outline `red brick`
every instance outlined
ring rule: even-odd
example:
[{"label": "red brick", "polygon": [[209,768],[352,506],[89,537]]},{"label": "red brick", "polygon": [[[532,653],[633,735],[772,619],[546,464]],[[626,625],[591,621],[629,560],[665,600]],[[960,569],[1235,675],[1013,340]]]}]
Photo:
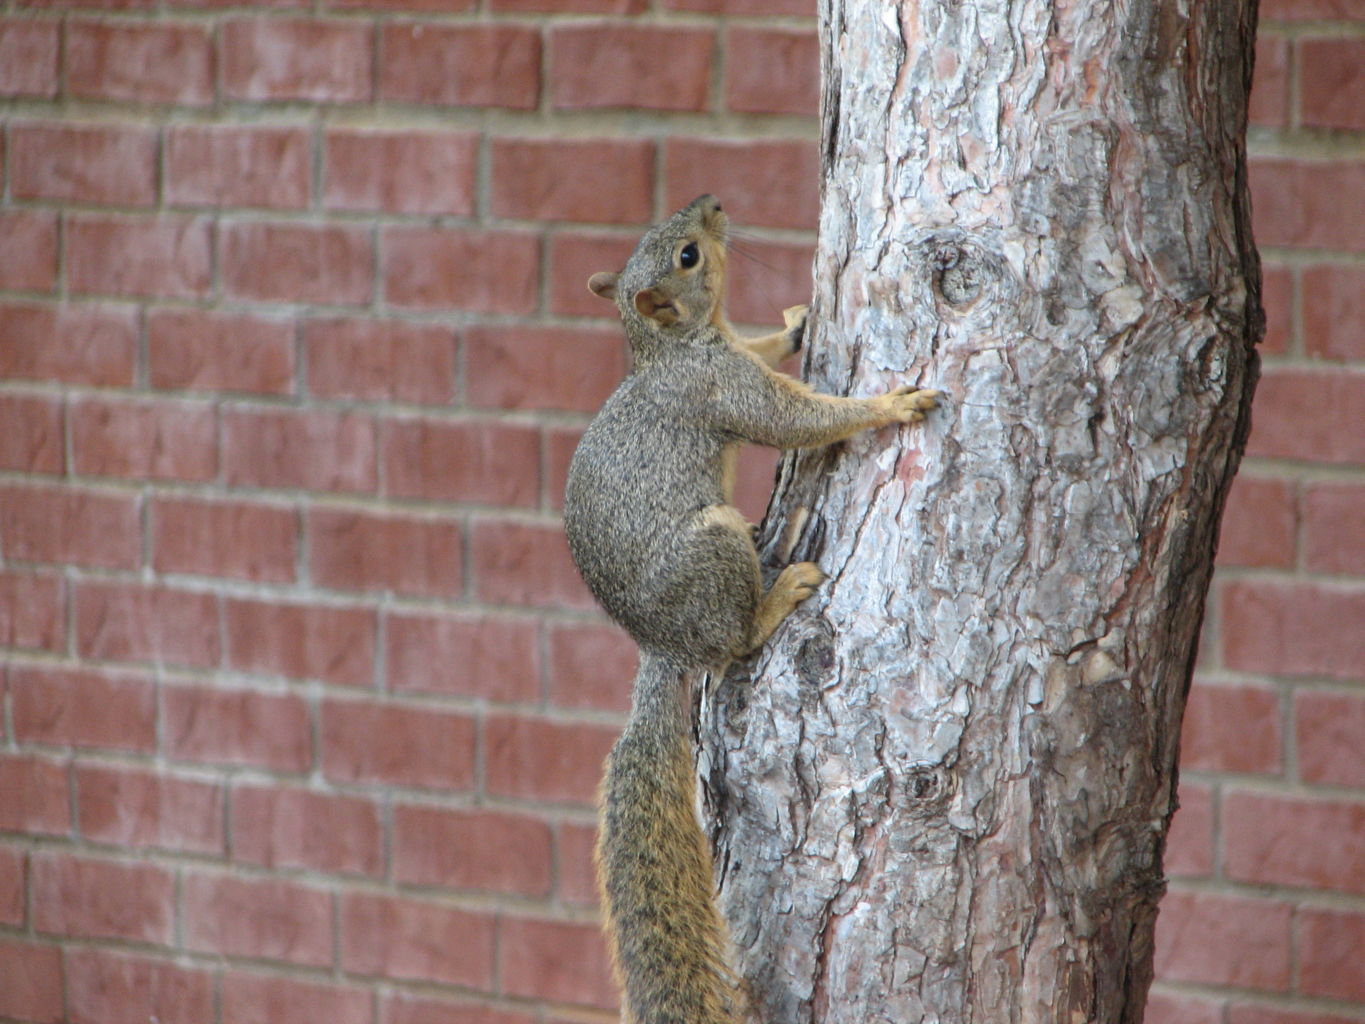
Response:
[{"label": "red brick", "polygon": [[599,14],[638,15],[648,10],[648,0],[491,0],[489,9],[500,13],[541,12],[554,14],[559,13],[576,15]]},{"label": "red brick", "polygon": [[811,0],[666,0],[665,8],[701,13],[752,16],[787,15],[802,17],[814,17],[817,8]]},{"label": "red brick", "polygon": [[307,514],[311,579],[315,584],[332,588],[387,591],[434,596],[458,596],[463,590],[460,526],[453,521],[314,508]]},{"label": "red brick", "polygon": [[313,410],[291,411],[263,409],[226,409],[223,415],[223,465],[226,480],[230,485],[371,493],[376,487],[375,428],[373,421],[362,414]]},{"label": "red brick", "polygon": [[380,11],[409,12],[427,11],[439,13],[457,13],[470,11],[476,8],[477,0],[330,0],[329,6],[336,8],[367,9]]},{"label": "red brick", "polygon": [[243,314],[174,309],[154,309],[147,313],[149,372],[153,388],[276,394],[291,394],[295,369],[292,322]]},{"label": "red brick", "polygon": [[1265,334],[1260,346],[1262,356],[1284,354],[1288,352],[1295,331],[1293,323],[1296,285],[1295,275],[1289,268],[1263,264],[1262,271],[1262,301],[1266,318]]},{"label": "red brick", "polygon": [[307,703],[297,696],[176,685],[163,690],[163,725],[166,753],[173,758],[216,764],[258,766],[278,771],[303,772],[312,766],[312,733]]},{"label": "red brick", "polygon": [[539,241],[528,232],[459,230],[412,226],[389,227],[381,231],[382,274],[386,299],[396,306],[426,309],[453,309],[467,312],[523,314],[536,310],[539,275]]},{"label": "red brick", "polygon": [[616,989],[602,934],[597,925],[528,919],[508,916],[503,921],[499,947],[502,952],[500,974],[503,989],[508,994],[609,1009],[617,1005]]},{"label": "red brick", "polygon": [[260,1024],[271,1021],[280,1022],[313,1020],[336,1024],[371,1024],[372,994],[367,990],[348,986],[310,982],[286,977],[249,974],[237,971],[227,971],[222,976],[222,1024]]},{"label": "red brick", "polygon": [[556,233],[549,238],[549,310],[562,315],[614,318],[618,317],[614,306],[588,290],[587,282],[592,274],[601,271],[616,271],[623,267],[638,240],[638,235]]},{"label": "red brick", "polygon": [[352,893],[341,896],[341,964],[346,971],[392,979],[428,980],[485,989],[491,988],[496,924],[494,917],[426,902]]},{"label": "red brick", "polygon": [[9,672],[9,690],[15,738],[21,742],[148,752],[156,746],[156,698],[153,683],[146,678],[67,669],[13,666]]},{"label": "red brick", "polygon": [[585,906],[595,906],[598,900],[594,851],[596,840],[596,831],[592,826],[563,823],[559,826],[557,853],[558,877],[556,891],[558,898],[567,903]]},{"label": "red brick", "polygon": [[65,951],[71,1024],[194,1024],[213,1019],[213,975],[208,971],[96,948],[82,949],[69,948]]},{"label": "red brick", "polygon": [[1318,263],[1305,268],[1302,273],[1304,342],[1307,353],[1328,360],[1365,360],[1365,268]]},{"label": "red brick", "polygon": [[1365,236],[1359,211],[1365,210],[1365,163],[1353,160],[1305,161],[1283,158],[1252,159],[1249,168],[1249,179],[1253,197],[1254,231],[1258,245],[1365,251]]},{"label": "red brick", "polygon": [[183,906],[185,945],[191,949],[224,955],[270,959],[321,967],[332,963],[332,901],[328,892],[276,880],[253,880],[228,876],[187,874],[183,883]]},{"label": "red brick", "polygon": [[[39,210],[0,210],[0,238],[4,238],[6,244],[0,248],[0,289],[52,292],[56,285],[57,273],[57,217],[55,213]],[[0,54],[0,68],[3,68],[3,58]]]},{"label": "red brick", "polygon": [[1166,993],[1153,993],[1149,996],[1142,1020],[1144,1024],[1224,1024],[1222,1003],[1200,998]]},{"label": "red brick", "polygon": [[[16,928],[22,927],[25,922],[25,898],[27,883],[27,854],[22,850],[0,846],[0,924]],[[4,1013],[3,1004],[0,1002],[0,1013]],[[0,982],[0,990],[5,986]]]},{"label": "red brick", "polygon": [[1287,128],[1289,118],[1289,43],[1286,38],[1274,36],[1263,36],[1256,40],[1253,84],[1248,103],[1248,116],[1251,124],[1271,128]]},{"label": "red brick", "polygon": [[[492,141],[491,203],[494,217],[549,221],[580,221],[616,224],[645,222],[651,215],[655,161],[654,144],[650,141],[626,139],[558,139],[498,138]],[[575,168],[592,168],[592,174],[569,172]],[[611,188],[603,188],[603,181],[612,181]]]},{"label": "red brick", "polygon": [[142,206],[152,206],[156,199],[156,171],[157,133],[155,128],[130,125],[41,124],[20,122],[9,125],[10,191],[14,199],[41,199]]},{"label": "red brick", "polygon": [[1227,1024],[1354,1024],[1352,1019],[1338,1016],[1243,1004],[1235,1004],[1229,1007]]},{"label": "red brick", "polygon": [[66,763],[36,756],[0,754],[0,830],[57,835],[68,834],[71,828],[71,813],[68,789],[68,771]]},{"label": "red brick", "polygon": [[464,335],[465,347],[466,401],[478,408],[543,409],[595,412],[626,374],[625,347],[619,329],[539,328],[521,325],[514,327],[485,326],[472,328]]},{"label": "red brick", "polygon": [[730,28],[727,40],[727,85],[726,104],[729,110],[746,113],[816,115],[819,107],[820,57],[818,40],[813,29]]},{"label": "red brick", "polygon": [[371,29],[360,22],[265,18],[230,20],[220,28],[220,52],[224,93],[230,98],[248,100],[300,100],[324,103],[365,101],[372,97]]},{"label": "red brick", "polygon": [[143,297],[193,298],[207,294],[211,286],[212,223],[208,218],[164,215],[145,217],[120,217],[89,215],[70,215],[66,228],[67,280],[73,292]]},{"label": "red brick", "polygon": [[623,712],[630,707],[630,692],[638,661],[635,645],[618,626],[569,623],[547,625],[547,652],[549,671],[549,698],[557,707],[586,708]]},{"label": "red brick", "polygon": [[303,330],[310,393],[315,397],[426,404],[448,404],[454,395],[456,342],[453,330],[444,326],[387,320],[336,319],[306,321]]},{"label": "red brick", "polygon": [[369,303],[372,294],[373,252],[369,229],[360,226],[246,222],[225,223],[220,230],[220,263],[224,292],[231,297],[265,301],[350,305]]},{"label": "red brick", "polygon": [[373,682],[376,623],[375,612],[367,608],[345,608],[229,598],[225,602],[225,626],[228,665],[244,672],[297,679],[315,679],[343,686],[368,686]]},{"label": "red brick", "polygon": [[1192,687],[1188,697],[1181,739],[1181,766],[1186,769],[1218,772],[1278,774],[1282,771],[1282,738],[1280,726],[1280,698],[1275,690],[1252,686],[1215,685],[1202,681]]},{"label": "red brick", "polygon": [[593,805],[606,755],[617,738],[618,729],[579,723],[564,723],[542,718],[492,714],[485,719],[485,786],[490,795],[536,800]]},{"label": "red brick", "polygon": [[1298,522],[1293,485],[1285,481],[1239,475],[1234,481],[1225,511],[1219,539],[1218,565],[1291,568],[1295,560],[1295,539]]},{"label": "red brick", "polygon": [[471,405],[482,408],[533,408],[541,410],[597,411],[625,374],[625,344],[618,329],[600,330],[581,328],[505,328],[486,326],[470,329],[464,340],[465,389]]},{"label": "red brick", "polygon": [[[238,8],[243,6],[239,0],[166,0],[166,6],[171,8],[206,9],[229,8]],[[312,6],[311,0],[257,0],[250,6],[261,8],[281,9],[288,8],[304,8]],[[74,0],[74,2],[84,2],[84,0]]]},{"label": "red brick", "polygon": [[1365,696],[1321,690],[1297,690],[1295,696],[1296,747],[1300,781],[1304,782],[1365,788],[1365,745],[1360,741],[1365,735]]},{"label": "red brick", "polygon": [[1264,900],[1186,892],[1170,892],[1163,898],[1156,925],[1155,977],[1164,981],[1189,982],[1285,992],[1290,984],[1290,930],[1292,907]]},{"label": "red brick", "polygon": [[36,853],[31,860],[31,905],[36,931],[80,938],[117,938],[162,944],[171,942],[174,930],[175,873],[147,863],[130,864],[62,854]]},{"label": "red brick", "polygon": [[818,218],[818,154],[815,142],[780,140],[716,140],[672,139],[666,144],[665,157],[668,208],[677,210],[700,194],[711,191],[719,197],[736,225],[742,228],[758,226],[812,230]]},{"label": "red brick", "polygon": [[324,205],[334,209],[419,214],[441,214],[467,216],[474,213],[479,137],[472,133],[334,130],[325,135],[325,172]]},{"label": "red brick", "polygon": [[57,307],[0,302],[0,321],[5,325],[0,334],[0,378],[37,380],[102,387],[126,387],[132,385],[136,345],[136,324],[134,311],[96,305],[64,305]]},{"label": "red brick", "polygon": [[568,471],[574,452],[582,436],[582,429],[546,427],[544,431],[545,501],[548,507],[562,511]]},{"label": "red brick", "polygon": [[44,1024],[60,1024],[64,1021],[62,951],[57,946],[37,945],[9,939],[0,939],[0,1017]]},{"label": "red brick", "polygon": [[[0,423],[5,424],[0,436],[0,468],[27,473],[59,474],[65,469],[61,399],[46,396],[14,394],[0,394]],[[0,234],[5,230],[0,220]]]},{"label": "red brick", "polygon": [[81,835],[92,841],[142,849],[147,848],[220,855],[224,852],[223,791],[218,784],[138,770],[77,764],[75,769],[77,801]]},{"label": "red brick", "polygon": [[1214,871],[1214,798],[1211,788],[1183,781],[1179,791],[1180,806],[1172,820],[1168,835],[1163,867],[1169,876],[1211,876]]},{"label": "red brick", "polygon": [[1357,99],[1365,90],[1365,39],[1304,38],[1298,42],[1298,51],[1300,119],[1304,126],[1350,131],[1365,131],[1365,110]]},{"label": "red brick", "polygon": [[1304,908],[1298,917],[1299,989],[1306,994],[1360,1003],[1365,1001],[1365,975],[1360,971],[1361,951],[1365,949],[1365,913]]},{"label": "red brick", "polygon": [[292,507],[240,502],[158,497],[153,502],[151,518],[152,565],[159,573],[181,573],[268,582],[294,582],[298,542],[298,512]]},{"label": "red brick", "polygon": [[1304,560],[1306,568],[1320,572],[1365,574],[1365,486],[1353,484],[1316,483],[1306,486],[1303,502],[1303,528]]},{"label": "red brick", "polygon": [[1350,21],[1358,15],[1356,0],[1267,0],[1260,12],[1261,19],[1279,21],[1328,20]]},{"label": "red brick", "polygon": [[233,791],[233,856],[238,860],[271,868],[306,868],[329,872],[374,875],[383,871],[383,837],[378,804],[365,799],[292,787],[238,785]]},{"label": "red brick", "polygon": [[311,148],[308,130],[301,128],[223,125],[179,125],[166,130],[166,198],[170,204],[213,207],[240,206],[278,209],[307,207],[311,191]]},{"label": "red brick", "polygon": [[143,480],[210,481],[217,476],[217,429],[215,408],[207,403],[159,399],[152,401],[109,401],[101,399],[75,399],[70,406],[71,443],[76,473]]},{"label": "red brick", "polygon": [[1222,821],[1224,867],[1229,878],[1240,881],[1365,893],[1365,804],[1285,797],[1237,789],[1224,795]]},{"label": "red brick", "polygon": [[550,892],[551,834],[548,825],[541,819],[483,810],[448,810],[424,806],[398,805],[394,811],[394,877],[399,883],[513,893],[529,897],[545,897]]},{"label": "red brick", "polygon": [[55,21],[42,21],[20,18],[0,18],[0,96],[12,97],[25,96],[54,98],[58,90],[58,74],[59,24]]},{"label": "red brick", "polygon": [[401,497],[495,505],[531,506],[537,503],[539,492],[539,457],[537,433],[530,427],[492,422],[392,419],[382,422],[380,442],[385,476],[385,494]]},{"label": "red brick", "polygon": [[470,1002],[456,1002],[414,997],[399,993],[385,994],[381,997],[380,1021],[384,1024],[536,1024],[540,1017],[505,1011]]},{"label": "red brick", "polygon": [[391,24],[383,28],[379,78],[381,100],[446,106],[499,107],[530,110],[537,106],[540,89],[541,42],[537,27],[508,24],[461,25]]},{"label": "red brick", "polygon": [[[19,0],[13,5],[21,8],[27,7],[34,8],[54,8],[54,9],[97,6],[88,0]],[[157,0],[104,0],[97,5],[108,10],[124,10],[149,9],[155,6]]]},{"label": "red brick", "polygon": [[212,47],[208,28],[200,25],[140,24],[69,19],[65,28],[65,67],[68,93],[75,98],[135,102],[205,105],[213,101],[214,93]]},{"label": "red brick", "polygon": [[62,487],[0,487],[0,539],[8,559],[107,568],[137,568],[141,559],[141,532],[137,499]]},{"label": "red brick", "polygon": [[[709,108],[711,72],[716,41],[712,30],[605,22],[556,24],[550,28],[550,98],[555,109],[634,108],[676,111],[703,111]],[[601,70],[610,68],[612,73],[605,76]]]},{"label": "red brick", "polygon": [[1323,675],[1343,679],[1361,679],[1365,658],[1365,592],[1323,587],[1248,581],[1223,585],[1221,631],[1224,664],[1236,670],[1282,675]]},{"label": "red brick", "polygon": [[397,705],[328,700],[323,704],[321,736],[323,771],[328,778],[348,782],[372,782],[450,790],[469,790],[475,782],[475,720],[465,715]]},{"label": "red brick", "polygon": [[476,522],[471,529],[471,558],[475,594],[480,600],[503,605],[589,609],[596,606],[573,563],[562,528],[490,520]]},{"label": "red brick", "polygon": [[504,702],[527,702],[536,700],[540,695],[539,650],[535,624],[527,620],[485,616],[460,616],[389,612],[386,624],[386,676],[389,688],[398,692],[423,692],[475,697]]},{"label": "red brick", "polygon": [[205,668],[219,665],[221,650],[218,625],[219,606],[216,595],[161,587],[85,580],[77,584],[74,604],[76,647],[81,656],[95,659],[159,663]]},{"label": "red brick", "polygon": [[57,651],[64,649],[66,608],[65,583],[60,577],[53,575],[40,575],[28,570],[10,572],[0,571],[0,647],[24,648]]},{"label": "red brick", "polygon": [[1365,374],[1336,369],[1304,371],[1269,369],[1259,383],[1254,406],[1254,425],[1248,445],[1248,455],[1297,459],[1320,463],[1365,463],[1365,432],[1346,429],[1343,424],[1365,420]]}]

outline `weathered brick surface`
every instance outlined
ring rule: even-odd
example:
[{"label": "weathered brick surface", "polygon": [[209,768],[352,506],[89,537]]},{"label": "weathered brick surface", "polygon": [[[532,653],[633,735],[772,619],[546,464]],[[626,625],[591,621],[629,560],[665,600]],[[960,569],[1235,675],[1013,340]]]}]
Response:
[{"label": "weathered brick surface", "polygon": [[65,28],[66,91],[72,96],[85,99],[195,105],[211,103],[214,93],[212,43],[210,33],[203,25],[179,24],[138,24],[70,19]]},{"label": "weathered brick surface", "polygon": [[299,208],[306,206],[312,193],[309,133],[304,128],[239,126],[190,125],[173,127],[167,132],[165,144],[166,201],[177,206]]},{"label": "weathered brick surface", "polygon": [[63,443],[63,426],[61,422],[61,400],[39,395],[0,395],[0,419],[9,427],[0,438],[0,468],[36,474],[54,474],[66,467],[66,447]]},{"label": "weathered brick surface", "polygon": [[327,206],[341,210],[397,212],[401,213],[467,215],[474,212],[479,142],[478,136],[464,133],[436,133],[333,130],[326,135],[324,153],[326,184],[323,198]]},{"label": "weathered brick surface", "polygon": [[[816,5],[810,0],[131,0],[16,0],[0,17],[0,307],[0,1018],[36,1024],[527,1024],[609,1020],[615,997],[593,919],[594,788],[628,700],[636,650],[596,609],[570,563],[558,518],[569,459],[587,420],[629,367],[613,308],[584,287],[591,272],[621,268],[645,224],[705,191],[719,194],[736,225],[728,298],[731,320],[759,329],[808,298],[818,199]],[[1360,962],[1365,775],[1365,197],[1362,11],[1356,0],[1262,0],[1251,106],[1251,179],[1267,326],[1249,453],[1225,513],[1200,665],[1183,722],[1181,804],[1169,836],[1150,1024],[1345,1024],[1365,1014]],[[774,453],[745,449],[735,499],[749,517],[763,512]]]}]

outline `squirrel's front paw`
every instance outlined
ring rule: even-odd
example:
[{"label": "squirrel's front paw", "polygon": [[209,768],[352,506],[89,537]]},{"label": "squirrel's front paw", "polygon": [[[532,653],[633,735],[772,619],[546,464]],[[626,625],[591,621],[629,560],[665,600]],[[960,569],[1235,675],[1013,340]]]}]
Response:
[{"label": "squirrel's front paw", "polygon": [[773,587],[774,592],[780,592],[788,599],[793,607],[813,594],[817,586],[827,578],[824,572],[813,562],[802,562],[789,565],[781,572]]},{"label": "squirrel's front paw", "polygon": [[884,396],[893,419],[902,423],[914,423],[923,420],[926,412],[936,407],[942,392],[934,389],[917,389],[911,386],[907,386],[895,390]]},{"label": "squirrel's front paw", "polygon": [[800,351],[804,342],[809,312],[809,307],[805,305],[799,305],[782,310],[789,349],[789,355]]}]

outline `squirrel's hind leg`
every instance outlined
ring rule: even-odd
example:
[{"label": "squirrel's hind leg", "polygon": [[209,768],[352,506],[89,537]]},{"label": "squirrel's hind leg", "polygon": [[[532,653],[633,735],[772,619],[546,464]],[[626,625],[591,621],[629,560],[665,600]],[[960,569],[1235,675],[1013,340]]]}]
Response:
[{"label": "squirrel's hind leg", "polygon": [[[731,560],[731,571],[752,574],[754,591],[759,596],[756,604],[745,604],[738,640],[730,653],[735,657],[743,657],[757,650],[798,605],[813,594],[815,588],[827,577],[813,562],[803,562],[789,565],[781,572],[771,588],[764,593],[757,552],[752,539],[752,527],[737,508],[723,503],[703,509],[699,526],[711,536],[712,544],[708,545],[710,558],[701,561]],[[713,530],[721,527],[719,535]]]},{"label": "squirrel's hind leg", "polygon": [[827,576],[812,562],[802,562],[789,565],[780,574],[770,590],[765,593],[758,606],[749,639],[748,653],[758,649],[772,634],[780,624],[800,603],[813,594],[815,589]]}]

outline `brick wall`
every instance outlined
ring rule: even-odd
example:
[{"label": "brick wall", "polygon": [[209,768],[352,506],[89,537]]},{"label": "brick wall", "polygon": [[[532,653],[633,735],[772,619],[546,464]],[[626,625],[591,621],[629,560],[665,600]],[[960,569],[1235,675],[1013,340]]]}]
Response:
[{"label": "brick wall", "polygon": [[[556,514],[567,459],[580,429],[624,368],[620,337],[583,283],[590,272],[620,264],[642,225],[706,188],[720,193],[744,230],[732,308],[739,321],[765,322],[805,295],[815,213],[815,45],[809,0],[279,0],[254,6],[222,0],[0,2],[0,643],[5,651],[0,750],[0,1020],[34,1022],[521,1024],[611,1020],[613,998],[594,923],[590,860],[593,785],[624,706],[634,653],[593,609],[570,566]],[[1189,708],[1183,801],[1169,853],[1173,884],[1161,920],[1154,1021],[1318,1024],[1365,1019],[1365,445],[1365,158],[1361,158],[1365,16],[1349,0],[1264,0],[1253,179],[1271,325],[1253,445],[1230,509],[1202,671]],[[761,510],[765,461],[747,473],[746,508]]]}]

